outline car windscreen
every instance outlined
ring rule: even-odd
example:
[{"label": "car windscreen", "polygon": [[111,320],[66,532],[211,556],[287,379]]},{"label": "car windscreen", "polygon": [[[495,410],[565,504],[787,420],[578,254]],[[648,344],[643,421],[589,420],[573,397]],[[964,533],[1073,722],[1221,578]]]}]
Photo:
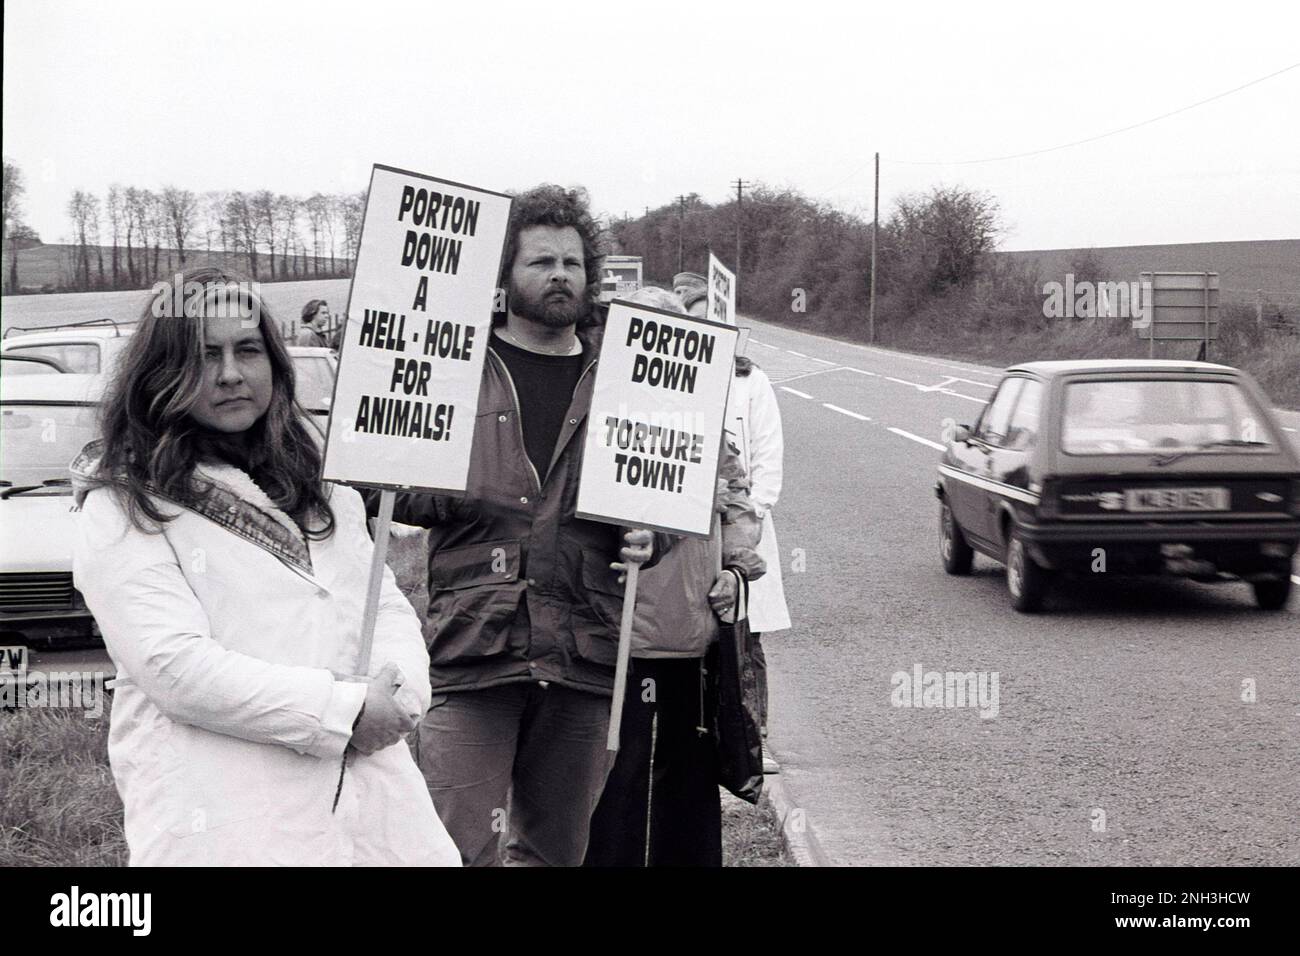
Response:
[{"label": "car windscreen", "polygon": [[70,373],[98,374],[101,370],[100,346],[95,343],[54,343],[34,345],[12,345],[6,351],[11,354],[52,358]]},{"label": "car windscreen", "polygon": [[1247,394],[1237,383],[1225,380],[1157,379],[1127,379],[1070,382],[1065,387],[1062,422],[1061,447],[1066,454],[1207,453],[1273,450],[1274,439],[1268,423]]},{"label": "car windscreen", "polygon": [[295,390],[297,399],[304,408],[315,411],[328,411],[333,394],[334,380],[333,364],[326,356],[294,356],[294,366],[296,379]]},{"label": "car windscreen", "polygon": [[6,403],[0,405],[0,480],[10,486],[40,485],[50,479],[69,479],[69,465],[86,443],[96,437],[96,406],[83,404],[69,405]]}]

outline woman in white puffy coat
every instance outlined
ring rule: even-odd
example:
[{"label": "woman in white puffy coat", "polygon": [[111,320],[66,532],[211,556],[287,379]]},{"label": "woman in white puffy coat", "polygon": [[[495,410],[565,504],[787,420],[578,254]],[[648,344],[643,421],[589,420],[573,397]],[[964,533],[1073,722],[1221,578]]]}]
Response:
[{"label": "woman in white puffy coat", "polygon": [[[131,865],[459,865],[459,854],[441,823],[403,737],[429,704],[428,661],[417,616],[386,569],[370,666],[356,675],[371,545],[358,492],[319,482],[320,456],[292,394],[293,367],[273,321],[227,274],[206,270],[193,277],[261,314],[260,324],[233,318],[156,318],[146,312],[104,405],[104,434],[72,463],[80,510],[74,581],[97,619],[117,672],[108,755],[124,808]],[[334,807],[344,750],[348,767]]]}]

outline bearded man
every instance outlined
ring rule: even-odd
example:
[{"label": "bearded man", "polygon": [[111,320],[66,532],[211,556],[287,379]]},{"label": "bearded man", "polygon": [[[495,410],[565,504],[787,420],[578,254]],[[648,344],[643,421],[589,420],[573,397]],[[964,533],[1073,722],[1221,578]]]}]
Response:
[{"label": "bearded man", "polygon": [[[440,817],[468,865],[580,865],[586,851],[589,823],[611,765],[605,747],[623,596],[619,573],[627,562],[646,563],[672,545],[669,537],[576,518],[574,509],[602,328],[593,311],[601,274],[600,233],[582,192],[545,184],[513,199],[501,276],[506,308],[496,316],[481,387],[467,491],[463,499],[409,492],[397,495],[394,520],[428,528],[428,610],[424,628],[431,664],[432,703],[417,731],[417,759]],[[368,506],[376,512],[379,493],[369,494]]]}]

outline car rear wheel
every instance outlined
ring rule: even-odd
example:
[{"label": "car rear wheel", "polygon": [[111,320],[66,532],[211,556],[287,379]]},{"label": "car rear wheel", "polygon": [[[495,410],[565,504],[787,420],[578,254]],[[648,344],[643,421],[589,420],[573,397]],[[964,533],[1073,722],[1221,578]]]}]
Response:
[{"label": "car rear wheel", "polygon": [[945,499],[941,503],[940,526],[940,553],[945,571],[952,575],[966,575],[971,572],[974,553],[957,522],[948,503]]},{"label": "car rear wheel", "polygon": [[1050,578],[1050,572],[1036,563],[1030,555],[1018,529],[1013,525],[1010,531],[1006,560],[1007,587],[1014,609],[1024,613],[1034,613],[1041,610]]},{"label": "car rear wheel", "polygon": [[1288,575],[1279,580],[1252,582],[1256,602],[1259,608],[1265,610],[1278,610],[1283,608],[1287,603],[1290,594],[1292,582]]}]

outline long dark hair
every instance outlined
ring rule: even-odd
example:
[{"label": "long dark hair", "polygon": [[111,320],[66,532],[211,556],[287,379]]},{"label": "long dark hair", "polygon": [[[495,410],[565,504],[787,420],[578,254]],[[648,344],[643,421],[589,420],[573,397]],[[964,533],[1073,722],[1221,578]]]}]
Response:
[{"label": "long dark hair", "polygon": [[204,365],[204,308],[174,316],[168,305],[172,292],[167,283],[156,286],[105,395],[100,415],[103,450],[96,478],[118,491],[136,527],[151,532],[176,516],[163,513],[148,494],[152,491],[174,501],[188,502],[208,491],[193,476],[195,465],[204,460],[223,460],[246,470],[275,504],[293,518],[308,537],[318,540],[331,536],[335,521],[321,481],[322,459],[319,447],[304,424],[305,412],[295,399],[295,371],[278,327],[251,281],[236,272],[207,267],[187,271],[179,277],[184,291],[224,287],[231,300],[258,320],[272,371],[272,395],[267,412],[250,428],[246,450],[204,427],[190,415],[201,393]]}]

